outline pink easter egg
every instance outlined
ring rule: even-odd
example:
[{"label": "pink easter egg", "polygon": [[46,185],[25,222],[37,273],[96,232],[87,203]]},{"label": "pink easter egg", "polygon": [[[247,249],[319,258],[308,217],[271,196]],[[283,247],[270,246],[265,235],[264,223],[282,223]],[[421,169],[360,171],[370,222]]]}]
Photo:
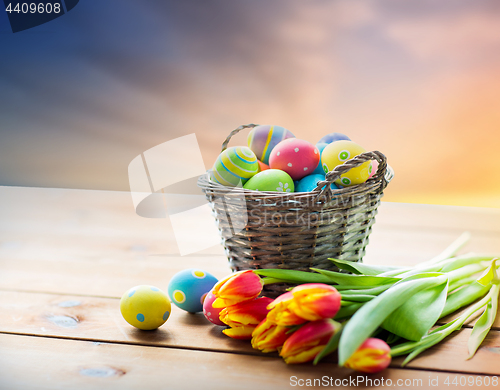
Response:
[{"label": "pink easter egg", "polygon": [[211,322],[216,325],[227,325],[221,321],[220,321],[219,317],[219,313],[224,309],[222,308],[213,308],[212,305],[216,298],[213,294],[211,290],[206,296],[204,300],[203,307],[203,313],[207,319]]},{"label": "pink easter egg", "polygon": [[378,166],[379,164],[377,160],[372,160],[371,163],[369,178],[370,178],[375,175],[376,171],[377,173]]},{"label": "pink easter egg", "polygon": [[293,180],[298,180],[312,173],[318,165],[320,158],[320,153],[316,146],[304,140],[295,138],[291,138],[280,142],[273,149],[269,158],[269,164],[272,169],[279,169],[285,171],[291,176]]}]

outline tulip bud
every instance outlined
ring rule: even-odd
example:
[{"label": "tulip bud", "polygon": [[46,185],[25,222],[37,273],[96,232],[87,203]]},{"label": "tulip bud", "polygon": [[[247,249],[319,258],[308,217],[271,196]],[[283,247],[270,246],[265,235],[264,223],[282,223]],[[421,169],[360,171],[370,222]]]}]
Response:
[{"label": "tulip bud", "polygon": [[334,287],[324,284],[312,283],[297,286],[290,291],[277,298],[268,308],[272,309],[267,318],[278,325],[285,326],[298,325],[310,321],[316,321],[327,318],[333,318],[340,308],[341,302],[341,295]]},{"label": "tulip bud", "polygon": [[223,308],[244,301],[254,299],[262,292],[263,284],[261,278],[250,270],[237,272],[216,283],[212,291],[217,298],[212,305],[215,308]]},{"label": "tulip bud", "polygon": [[388,344],[382,340],[375,338],[368,338],[346,362],[344,366],[365,373],[375,373],[383,370],[388,367],[391,361],[390,348]]},{"label": "tulip bud", "polygon": [[317,321],[311,322],[304,325],[291,335],[285,342],[280,352],[280,356],[282,356],[287,364],[293,364],[311,361],[320,353],[327,344],[332,336],[338,332],[341,327],[340,323],[330,319],[325,319]]},{"label": "tulip bud", "polygon": [[277,325],[267,319],[265,319],[256,327],[252,334],[252,346],[254,349],[258,349],[265,353],[275,351],[282,346],[285,341],[292,335],[286,333],[290,331],[289,327],[281,326]]},{"label": "tulip bud", "polygon": [[266,318],[268,311],[267,306],[272,302],[272,298],[263,297],[242,302],[227,307],[222,310],[219,315],[220,320],[231,327],[231,329],[226,329],[222,332],[231,337],[241,339],[251,339],[252,333],[259,323]]}]

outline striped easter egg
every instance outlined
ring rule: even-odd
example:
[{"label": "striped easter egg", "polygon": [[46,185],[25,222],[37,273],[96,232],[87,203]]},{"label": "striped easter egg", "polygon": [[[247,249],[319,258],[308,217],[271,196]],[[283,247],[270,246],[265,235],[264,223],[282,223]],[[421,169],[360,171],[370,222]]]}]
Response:
[{"label": "striped easter egg", "polygon": [[252,129],[248,136],[247,142],[250,149],[254,152],[258,159],[269,166],[269,157],[272,150],[278,143],[286,139],[295,137],[290,131],[280,126],[266,125],[260,125]]},{"label": "striped easter egg", "polygon": [[260,171],[257,158],[250,148],[241,146],[229,148],[222,152],[217,159],[210,173],[210,178],[214,181],[225,186],[237,186],[241,181],[241,186],[250,178]]}]

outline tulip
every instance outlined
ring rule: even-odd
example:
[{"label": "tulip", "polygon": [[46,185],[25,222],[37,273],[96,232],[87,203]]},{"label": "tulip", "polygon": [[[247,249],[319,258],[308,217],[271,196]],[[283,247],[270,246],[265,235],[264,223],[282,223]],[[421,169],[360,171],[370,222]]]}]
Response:
[{"label": "tulip", "polygon": [[290,328],[283,326],[277,325],[267,319],[265,319],[256,327],[252,334],[252,346],[254,349],[258,349],[265,353],[275,351],[282,346],[285,341],[292,335],[288,333],[290,330]]},{"label": "tulip", "polygon": [[320,353],[327,344],[332,336],[340,330],[341,324],[331,319],[324,319],[318,321],[310,322],[306,324],[293,333],[285,342],[280,352],[280,356],[282,356],[287,364],[293,364],[311,361]]},{"label": "tulip", "polygon": [[268,308],[272,309],[268,316],[269,320],[281,326],[288,326],[301,324],[307,321],[317,321],[322,319],[334,317],[340,308],[341,302],[341,294],[333,287],[325,284],[315,283],[298,285],[290,291],[277,298]]},{"label": "tulip", "polygon": [[271,310],[266,318],[271,322],[281,326],[290,326],[302,324],[308,321],[307,320],[297,315],[288,308],[293,301],[294,297],[291,291],[281,295],[272,302],[267,308]]},{"label": "tulip", "polygon": [[262,292],[263,284],[261,278],[250,270],[237,272],[218,282],[213,288],[212,292],[217,298],[212,305],[215,308],[222,308],[236,304],[243,301],[255,299]]},{"label": "tulip", "polygon": [[345,366],[354,370],[366,373],[376,373],[388,367],[391,361],[390,348],[388,344],[382,340],[375,338],[368,338],[345,363]]},{"label": "tulip", "polygon": [[232,328],[223,330],[223,332],[230,337],[240,339],[252,339],[252,333],[259,323],[266,318],[268,311],[267,306],[272,302],[272,298],[262,297],[256,299],[244,301],[227,307],[222,310],[219,315],[220,320]]}]

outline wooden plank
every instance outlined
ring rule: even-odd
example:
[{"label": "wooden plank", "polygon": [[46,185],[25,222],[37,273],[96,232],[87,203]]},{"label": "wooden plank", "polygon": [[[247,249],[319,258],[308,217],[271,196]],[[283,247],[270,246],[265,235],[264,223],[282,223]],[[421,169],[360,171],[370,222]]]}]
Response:
[{"label": "wooden plank", "polygon": [[[261,355],[258,351],[252,349],[249,342],[230,339],[221,333],[222,327],[214,326],[207,321],[201,313],[194,315],[173,307],[171,318],[162,327],[155,331],[140,331],[127,324],[120,315],[118,299],[10,292],[0,292],[0,311],[4,313],[0,318],[0,332],[107,342],[174,347],[181,348]],[[499,359],[500,330],[492,331],[488,338],[471,361],[465,361],[467,354],[467,339],[471,329],[465,329],[432,349],[430,353],[417,358],[410,366],[431,370],[438,368],[442,370],[500,374],[500,369],[495,361]],[[398,358],[392,366],[399,366],[402,360]],[[499,324],[498,318],[495,324],[498,330]]]},{"label": "wooden plank", "polygon": [[142,331],[131,326],[121,316],[118,299],[72,296],[65,296],[49,294],[25,293],[0,291],[0,311],[6,315],[0,316],[0,332],[99,341],[104,342],[108,341],[131,344],[166,346],[202,350],[225,351],[250,354],[261,354],[253,349],[249,342],[231,339],[222,333],[224,327],[211,324],[202,313],[190,314],[172,305],[172,312],[170,317],[164,325],[155,331]]},{"label": "wooden plank", "polygon": [[[0,375],[2,387],[10,390],[34,388],[41,389],[93,389],[98,388],[121,389],[196,389],[236,389],[246,390],[287,389],[295,385],[311,383],[316,379],[317,386],[323,378],[328,386],[346,389],[353,387],[371,388],[383,379],[385,384],[392,387],[406,387],[427,388],[430,380],[442,386],[446,380],[451,381],[458,375],[451,372],[432,372],[417,370],[388,369],[378,374],[367,376],[327,363],[321,363],[317,366],[305,365],[286,366],[282,360],[263,356],[254,356],[163,348],[109,344],[0,334]],[[335,380],[344,381],[344,385],[335,386]],[[467,374],[474,381],[478,380],[478,376]],[[371,386],[367,386],[367,378],[372,379]]]}]

